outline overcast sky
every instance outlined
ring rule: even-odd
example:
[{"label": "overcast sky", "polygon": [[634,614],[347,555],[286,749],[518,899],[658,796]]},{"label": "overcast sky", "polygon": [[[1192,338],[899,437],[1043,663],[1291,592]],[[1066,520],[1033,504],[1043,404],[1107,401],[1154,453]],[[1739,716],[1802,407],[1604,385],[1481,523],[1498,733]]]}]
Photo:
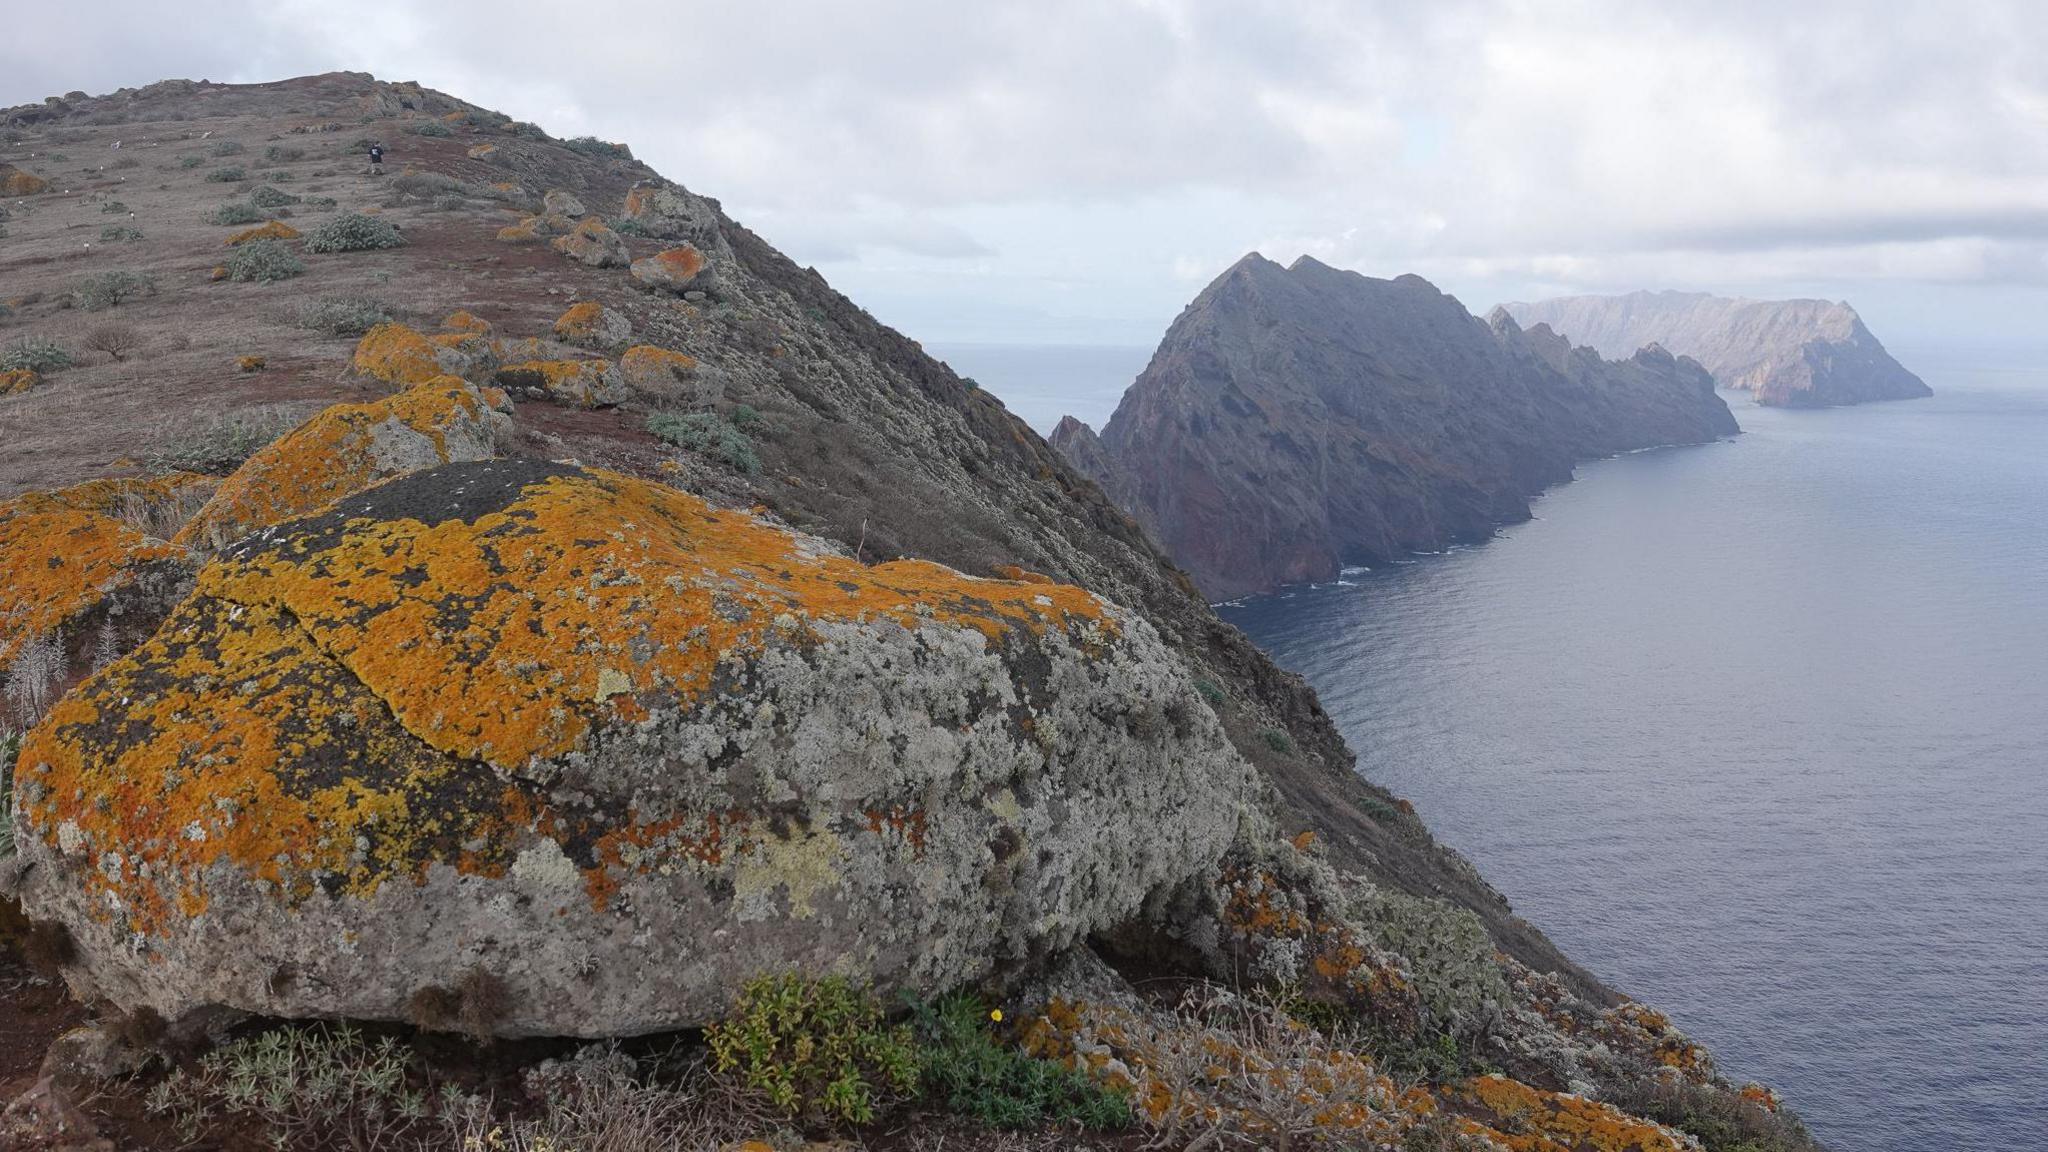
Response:
[{"label": "overcast sky", "polygon": [[1151,344],[1200,285],[1249,249],[1286,262],[1301,252],[1376,276],[1420,272],[1480,311],[1501,300],[1651,287],[1848,298],[1889,342],[2048,343],[2048,3],[1992,0],[1717,0],[1711,3],[1436,1],[1428,3],[922,0],[684,3],[277,0],[181,5],[135,0],[41,5],[9,2],[0,37],[0,105],[180,77],[240,83],[343,68],[414,80],[567,134],[623,140],[664,174],[708,196],[886,320],[925,341]]}]

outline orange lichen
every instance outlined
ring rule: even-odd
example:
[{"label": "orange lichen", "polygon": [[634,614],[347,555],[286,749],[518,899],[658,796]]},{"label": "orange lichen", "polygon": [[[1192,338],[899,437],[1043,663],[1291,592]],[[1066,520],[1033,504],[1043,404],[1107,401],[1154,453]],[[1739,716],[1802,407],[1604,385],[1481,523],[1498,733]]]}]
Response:
[{"label": "orange lichen", "polygon": [[467,150],[467,156],[474,160],[490,160],[498,151],[497,145],[488,143],[482,143],[473,146]]},{"label": "orange lichen", "polygon": [[0,505],[0,666],[10,660],[21,645],[38,636],[60,632],[138,578],[147,565],[183,560],[184,550],[145,535],[136,525],[156,519],[151,509],[173,508],[183,499],[193,499],[207,481],[183,474],[160,480],[100,480],[49,493],[30,493]]},{"label": "orange lichen", "polygon": [[260,355],[245,355],[237,359],[237,369],[244,373],[252,373],[260,371],[267,367],[267,357]]},{"label": "orange lichen", "polygon": [[623,207],[625,216],[634,219],[641,219],[654,212],[656,188],[643,185],[630,189],[625,196]]},{"label": "orange lichen", "polygon": [[556,251],[592,266],[602,267],[624,262],[625,246],[618,234],[594,216],[582,219],[569,231],[553,240],[550,244]]},{"label": "orange lichen", "polygon": [[412,386],[427,383],[447,374],[433,342],[415,329],[396,323],[385,323],[372,328],[359,342],[351,361],[351,368],[356,374],[403,386]]},{"label": "orange lichen", "polygon": [[357,523],[313,564],[273,556],[212,566],[201,576],[201,591],[243,602],[262,600],[286,608],[393,708],[408,728],[444,752],[510,766],[571,751],[590,727],[597,704],[627,693],[658,699],[689,699],[709,689],[721,658],[762,648],[774,635],[814,622],[888,620],[913,629],[928,623],[971,628],[998,642],[1007,632],[1104,624],[1100,602],[1079,588],[975,580],[929,562],[901,561],[873,566],[804,549],[796,538],[745,513],[721,510],[666,486],[604,473],[556,477],[528,486],[514,505],[473,521]]},{"label": "orange lichen", "polygon": [[685,378],[695,372],[698,362],[688,354],[645,344],[631,347],[620,357],[620,366],[628,383],[637,387],[644,387],[647,382]]},{"label": "orange lichen", "polygon": [[1412,1031],[1420,1013],[1417,993],[1392,960],[1361,939],[1339,911],[1321,907],[1311,893],[1296,889],[1271,869],[1234,861],[1221,867],[1215,884],[1224,901],[1220,918],[1226,945],[1256,966],[1261,957],[1276,947],[1306,962],[1298,972],[1295,993],[1306,1000],[1331,1005],[1398,1031]]},{"label": "orange lichen", "polygon": [[490,324],[466,310],[458,310],[443,318],[440,326],[443,332],[464,334],[485,337],[490,336],[493,330]]},{"label": "orange lichen", "polygon": [[1495,1073],[1468,1080],[1453,1093],[1454,1101],[1480,1113],[1468,1130],[1501,1143],[1512,1152],[1687,1152],[1692,1142],[1671,1129],[1582,1097],[1535,1088]]},{"label": "orange lichen", "polygon": [[535,217],[527,217],[519,223],[501,228],[497,233],[497,240],[509,243],[536,243],[544,238],[539,226],[539,219]]},{"label": "orange lichen", "polygon": [[236,246],[252,241],[262,239],[290,240],[299,238],[301,232],[279,221],[271,221],[264,224],[236,232],[226,239],[225,244],[229,246]]},{"label": "orange lichen", "polygon": [[28,392],[40,383],[40,376],[31,369],[0,370],[0,395],[10,395]]},{"label": "orange lichen", "polygon": [[451,376],[366,404],[332,406],[253,456],[228,478],[178,535],[177,542],[186,546],[217,548],[248,533],[316,509],[392,474],[378,460],[376,436],[379,431],[396,425],[431,438],[442,461],[450,459],[448,434],[458,424],[479,424],[488,419],[487,409],[508,407],[508,400],[495,389],[481,390]]},{"label": "orange lichen", "polygon": [[583,360],[529,360],[504,365],[497,370],[495,378],[499,384],[509,388],[537,389],[551,398],[585,407],[593,407],[616,402],[617,397],[611,395],[612,383],[608,378],[612,366],[607,359]]},{"label": "orange lichen", "polygon": [[571,342],[596,338],[600,332],[605,311],[602,305],[596,301],[580,301],[573,304],[558,318],[553,327],[553,331],[558,338]]},{"label": "orange lichen", "polygon": [[1051,578],[1042,574],[1029,571],[1016,564],[1002,564],[994,566],[994,570],[998,576],[1007,579],[1035,583],[1054,583]]},{"label": "orange lichen", "polygon": [[0,196],[13,197],[23,197],[41,194],[50,188],[48,181],[11,165],[0,164]]}]

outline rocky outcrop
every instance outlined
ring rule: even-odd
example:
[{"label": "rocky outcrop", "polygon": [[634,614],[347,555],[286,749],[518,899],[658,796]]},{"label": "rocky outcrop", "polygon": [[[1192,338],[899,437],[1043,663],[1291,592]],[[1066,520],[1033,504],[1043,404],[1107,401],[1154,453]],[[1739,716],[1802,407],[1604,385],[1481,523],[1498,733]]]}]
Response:
[{"label": "rocky outcrop", "polygon": [[444,376],[388,398],[363,405],[336,405],[257,453],[226,481],[179,532],[178,544],[214,551],[255,531],[317,509],[378,482],[447,463],[491,459],[511,433],[510,402],[500,390],[478,388],[457,378]]},{"label": "rocky outcrop", "polygon": [[449,465],[397,479],[234,546],[200,573],[196,590],[153,639],[66,698],[26,740],[17,778],[25,912],[64,924],[80,947],[71,978],[84,991],[175,1018],[215,1006],[273,1015],[405,1019],[430,990],[488,979],[497,1034],[628,1035],[715,1020],[761,966],[846,974],[888,988],[934,993],[1123,923],[1151,899],[1216,862],[1232,842],[1251,775],[1181,666],[1142,618],[1079,589],[1045,582],[974,579],[920,560],[864,566],[817,540],[647,481],[530,461]]},{"label": "rocky outcrop", "polygon": [[1892,358],[1848,303],[1812,299],[1756,300],[1667,291],[1610,296],[1576,296],[1502,306],[1524,325],[1542,323],[1609,356],[1627,356],[1640,347],[1654,343],[1701,361],[1722,387],[1751,391],[1759,404],[1790,407],[1818,407],[1932,395],[1923,381]]},{"label": "rocky outcrop", "polygon": [[1216,280],[1182,313],[1099,437],[1077,421],[1063,421],[1052,442],[1142,524],[1212,600],[1265,591],[1285,583],[1333,578],[1343,564],[1372,562],[1488,535],[1499,524],[1528,518],[1528,497],[1571,476],[1574,461],[1648,446],[1709,441],[1738,431],[1699,364],[1655,350],[1617,364],[1572,347],[1545,328],[1524,332],[1505,316],[1484,323],[1418,276],[1378,281],[1303,258],[1287,269],[1252,253]]}]

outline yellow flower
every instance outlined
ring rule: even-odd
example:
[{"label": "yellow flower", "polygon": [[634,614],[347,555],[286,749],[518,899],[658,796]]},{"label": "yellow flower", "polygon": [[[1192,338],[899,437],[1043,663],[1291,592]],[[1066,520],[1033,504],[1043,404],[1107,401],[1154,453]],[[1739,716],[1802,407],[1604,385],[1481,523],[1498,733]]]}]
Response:
[{"label": "yellow flower", "polygon": [[1003,1019],[1003,1013],[999,1008],[991,1011],[990,1016],[991,1020],[996,1023],[1000,1023]]}]

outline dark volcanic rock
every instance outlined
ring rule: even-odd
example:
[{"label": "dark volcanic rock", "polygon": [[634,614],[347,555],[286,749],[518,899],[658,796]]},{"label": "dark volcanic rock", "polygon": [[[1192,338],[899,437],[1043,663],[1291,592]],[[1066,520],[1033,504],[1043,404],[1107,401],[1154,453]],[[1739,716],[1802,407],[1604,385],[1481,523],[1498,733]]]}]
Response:
[{"label": "dark volcanic rock", "polygon": [[1809,299],[1765,301],[1666,291],[1610,296],[1577,296],[1503,306],[1523,324],[1543,323],[1610,356],[1624,356],[1651,342],[1699,359],[1722,386],[1751,391],[1760,404],[1791,407],[1818,407],[1932,395],[1923,381],[1892,358],[1848,303]]},{"label": "dark volcanic rock", "polygon": [[1617,363],[1571,345],[1544,327],[1524,332],[1503,314],[1484,323],[1419,276],[1379,281],[1303,258],[1287,269],[1252,253],[1217,279],[1181,314],[1099,438],[1078,422],[1062,422],[1053,443],[1142,523],[1212,599],[1265,591],[1283,583],[1330,578],[1344,563],[1366,563],[1488,535],[1496,525],[1528,518],[1528,496],[1570,477],[1575,460],[1650,446],[1708,441],[1738,431],[1702,366],[1656,349]]}]

